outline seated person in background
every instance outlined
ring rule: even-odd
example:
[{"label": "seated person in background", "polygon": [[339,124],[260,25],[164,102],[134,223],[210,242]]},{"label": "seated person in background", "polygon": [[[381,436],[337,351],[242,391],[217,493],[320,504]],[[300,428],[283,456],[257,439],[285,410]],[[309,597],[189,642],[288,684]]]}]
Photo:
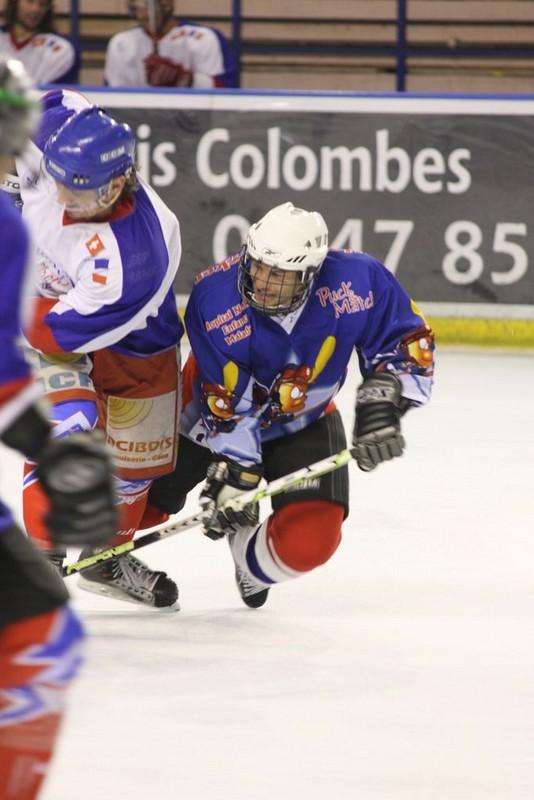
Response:
[{"label": "seated person in background", "polygon": [[7,0],[4,11],[5,23],[0,29],[0,54],[7,58],[15,58],[23,63],[32,81],[39,85],[55,83],[73,84],[78,82],[79,56],[74,46],[69,40],[53,31],[53,0]]},{"label": "seated person in background", "polygon": [[105,83],[113,87],[130,86],[187,87],[198,89],[218,87],[231,87],[236,85],[236,61],[230,46],[220,32],[214,29],[178,21],[174,17],[172,0],[135,0],[128,4],[130,13],[134,15],[139,24],[134,28],[118,33],[111,38],[106,52]]}]

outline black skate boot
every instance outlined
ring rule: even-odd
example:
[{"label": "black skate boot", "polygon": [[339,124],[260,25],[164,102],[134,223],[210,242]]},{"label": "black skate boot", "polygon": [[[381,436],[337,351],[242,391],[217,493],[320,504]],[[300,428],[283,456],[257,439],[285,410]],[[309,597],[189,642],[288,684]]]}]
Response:
[{"label": "black skate boot", "polygon": [[[152,570],[140,560],[131,554],[127,554],[95,565],[83,571],[80,575],[78,583],[81,589],[117,599],[140,603],[159,608],[173,606],[178,610],[178,587],[164,572]],[[90,548],[85,548],[80,555],[80,560],[96,552]]]},{"label": "black skate boot", "polygon": [[264,584],[256,583],[251,575],[240,568],[236,564],[235,579],[239,592],[244,603],[251,608],[258,608],[264,605],[268,598],[269,590]]}]

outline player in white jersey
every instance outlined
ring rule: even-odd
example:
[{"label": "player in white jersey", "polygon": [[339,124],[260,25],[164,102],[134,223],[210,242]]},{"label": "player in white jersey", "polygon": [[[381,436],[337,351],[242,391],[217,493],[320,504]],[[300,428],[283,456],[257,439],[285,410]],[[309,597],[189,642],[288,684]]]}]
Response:
[{"label": "player in white jersey", "polygon": [[129,9],[139,23],[136,27],[116,34],[110,40],[106,54],[105,81],[109,86],[153,86],[203,89],[217,87],[232,87],[236,85],[236,61],[229,44],[220,32],[213,28],[177,21],[173,14],[173,0],[153,0],[155,18],[151,19],[148,0],[137,0],[129,3]]},{"label": "player in white jersey", "polygon": [[[43,121],[31,147],[17,161],[24,212],[36,244],[38,298],[33,323],[27,334],[35,363],[52,406],[57,436],[70,435],[75,429],[103,428],[114,457],[119,509],[119,530],[109,546],[130,540],[139,527],[146,527],[147,495],[152,479],[173,470],[176,454],[179,389],[178,344],[182,331],[172,287],[181,256],[180,228],[175,216],[148,185],[136,176],[133,162],[135,139],[129,126],[117,122],[76,92],[59,90],[45,95]],[[130,555],[85,573],[80,579],[83,588],[156,606],[174,605],[178,591],[173,581]],[[42,546],[42,496],[34,465],[27,463],[22,504],[28,533]],[[63,552],[52,553],[56,563],[62,561]]]},{"label": "player in white jersey", "polygon": [[[76,673],[83,656],[83,628],[69,604],[65,586],[17,525],[8,506],[0,500],[0,799],[34,800],[38,795],[49,764],[61,719],[66,690]],[[116,524],[110,460],[100,437],[86,431],[61,440],[51,436],[52,427],[39,402],[40,389],[20,348],[20,330],[27,313],[27,282],[31,262],[28,232],[20,216],[8,199],[0,194],[0,250],[2,266],[2,291],[0,295],[0,441],[35,460],[50,504],[46,530],[52,541],[66,545],[103,544],[113,533]],[[38,116],[38,104],[29,87],[29,80],[20,61],[0,59],[0,175],[8,166],[10,160],[24,149]]]},{"label": "player in white jersey", "polygon": [[5,24],[0,27],[0,52],[4,57],[18,59],[23,63],[33,82],[39,85],[58,83],[78,83],[79,56],[75,47],[68,39],[54,32],[53,27],[53,0],[7,0],[4,16]]}]

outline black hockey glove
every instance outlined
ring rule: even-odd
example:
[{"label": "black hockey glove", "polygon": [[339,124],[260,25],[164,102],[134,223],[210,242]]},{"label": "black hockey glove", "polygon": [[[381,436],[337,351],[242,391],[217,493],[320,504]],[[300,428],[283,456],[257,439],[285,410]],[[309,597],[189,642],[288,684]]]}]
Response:
[{"label": "black hockey glove", "polygon": [[0,438],[5,445],[16,450],[32,461],[36,461],[40,452],[50,437],[52,428],[44,406],[39,402],[34,402],[25,408],[2,432]]},{"label": "black hockey glove", "polygon": [[261,480],[263,471],[261,465],[246,467],[231,461],[220,461],[211,463],[207,472],[206,482],[199,499],[203,512],[204,520],[203,525],[205,535],[213,539],[218,539],[228,534],[236,533],[239,528],[257,523],[259,515],[259,504],[249,505],[238,512],[231,509],[221,510],[221,506],[228,500],[243,492],[256,488]]},{"label": "black hockey glove", "polygon": [[97,432],[79,432],[61,439],[50,438],[39,453],[37,461],[37,475],[50,501],[50,509],[46,521],[52,543],[68,546],[88,545],[95,546],[105,545],[116,532],[118,525],[111,469],[111,461],[102,435]]},{"label": "black hockey glove", "polygon": [[7,446],[17,450],[29,459],[37,463],[37,475],[50,501],[51,508],[46,520],[52,544],[74,545],[105,545],[116,531],[117,523],[110,459],[101,433],[95,431],[77,433],[62,439],[51,438],[52,426],[41,402],[34,402],[25,408],[2,433],[0,438]]},{"label": "black hockey glove", "polygon": [[398,377],[390,373],[373,373],[362,382],[357,391],[355,424],[352,441],[356,460],[360,469],[370,471],[382,462],[402,455],[405,446],[405,442],[400,430],[401,404],[401,383]]}]

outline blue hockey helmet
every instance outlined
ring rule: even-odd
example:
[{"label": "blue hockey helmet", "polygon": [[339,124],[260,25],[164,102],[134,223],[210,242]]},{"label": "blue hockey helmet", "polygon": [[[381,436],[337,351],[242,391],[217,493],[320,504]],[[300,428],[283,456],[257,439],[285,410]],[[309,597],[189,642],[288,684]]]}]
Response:
[{"label": "blue hockey helmet", "polygon": [[113,178],[130,173],[134,165],[135,137],[130,127],[126,124],[117,122],[97,106],[91,106],[72,115],[47,141],[44,150],[44,165],[48,174],[59,183],[73,190],[97,190],[109,184]]}]

